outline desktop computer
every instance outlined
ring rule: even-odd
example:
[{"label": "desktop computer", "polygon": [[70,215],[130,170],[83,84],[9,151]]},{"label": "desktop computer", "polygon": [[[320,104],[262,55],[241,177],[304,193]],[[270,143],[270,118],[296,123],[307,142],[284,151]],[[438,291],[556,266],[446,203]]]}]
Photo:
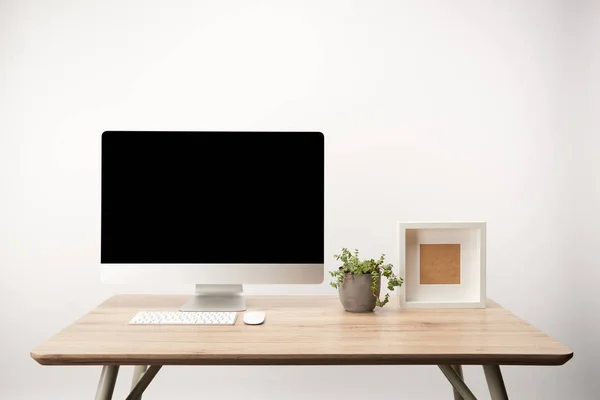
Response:
[{"label": "desktop computer", "polygon": [[315,284],[323,282],[324,264],[324,136],[318,132],[207,132],[107,131],[102,134],[101,221],[101,271],[103,281],[111,283],[128,283],[147,282],[196,284],[196,294],[179,309],[185,311],[242,311],[246,309],[242,291],[242,284]]}]

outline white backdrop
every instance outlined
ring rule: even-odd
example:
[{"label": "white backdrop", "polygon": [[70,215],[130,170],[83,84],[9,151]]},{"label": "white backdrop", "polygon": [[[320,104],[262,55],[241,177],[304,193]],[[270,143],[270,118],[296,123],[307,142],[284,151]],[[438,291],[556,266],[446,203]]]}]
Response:
[{"label": "white backdrop", "polygon": [[[39,367],[28,355],[32,348],[112,294],[120,292],[190,292],[190,287],[123,287],[102,285],[99,280],[100,176],[100,133],[105,130],[319,130],[326,134],[326,254],[331,255],[343,246],[360,248],[365,255],[394,254],[396,220],[486,220],[488,224],[488,295],[575,350],[575,358],[563,367],[505,367],[505,378],[512,399],[596,399],[600,384],[593,366],[597,365],[600,305],[597,299],[600,184],[599,130],[600,82],[595,72],[600,69],[600,5],[592,1],[288,1],[23,1],[0,2],[0,351],[0,399],[92,399],[100,369],[96,367]],[[387,367],[173,368],[162,370],[144,399],[170,398],[168,392],[176,389],[182,398],[263,399],[363,399],[367,397],[450,398],[450,386],[435,367]],[[246,291],[261,293],[335,293],[325,284],[314,286],[249,287]],[[464,371],[477,395],[486,396],[483,373],[473,366]],[[116,391],[123,395],[131,372],[124,368]],[[337,266],[327,258],[328,270]]]}]

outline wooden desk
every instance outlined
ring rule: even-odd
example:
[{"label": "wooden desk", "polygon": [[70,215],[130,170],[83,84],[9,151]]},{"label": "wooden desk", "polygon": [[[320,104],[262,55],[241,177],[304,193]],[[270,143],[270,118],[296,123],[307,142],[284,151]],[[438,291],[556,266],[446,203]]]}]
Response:
[{"label": "wooden desk", "polygon": [[[119,295],[113,297],[31,352],[32,357],[42,365],[104,365],[97,398],[110,400],[119,365],[138,365],[134,378],[134,390],[127,399],[137,399],[163,365],[340,365],[359,364],[364,365],[433,364],[439,366],[455,388],[455,398],[475,399],[461,379],[460,365],[470,364],[483,365],[494,398],[507,398],[498,365],[562,365],[573,356],[572,351],[490,300],[486,309],[400,310],[391,303],[384,308],[368,314],[353,314],[344,311],[336,296],[250,296],[246,298],[249,310],[258,309],[268,311],[264,325],[248,326],[243,324],[241,314],[234,326],[200,326],[128,325],[128,321],[140,310],[174,311],[187,297],[177,295]],[[152,366],[144,373],[146,365]]]}]

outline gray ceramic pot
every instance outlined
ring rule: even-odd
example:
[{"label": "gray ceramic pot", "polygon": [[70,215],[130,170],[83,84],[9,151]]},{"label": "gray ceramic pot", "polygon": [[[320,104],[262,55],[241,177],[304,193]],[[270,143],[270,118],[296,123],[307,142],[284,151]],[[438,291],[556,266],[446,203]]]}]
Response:
[{"label": "gray ceramic pot", "polygon": [[[338,289],[340,299],[342,304],[346,311],[359,313],[362,312],[372,312],[376,306],[376,299],[371,288],[372,283],[372,279],[371,275],[365,275],[359,276],[350,274],[346,274],[343,282]],[[375,294],[379,296],[381,285],[381,276],[378,281],[378,286]]]}]

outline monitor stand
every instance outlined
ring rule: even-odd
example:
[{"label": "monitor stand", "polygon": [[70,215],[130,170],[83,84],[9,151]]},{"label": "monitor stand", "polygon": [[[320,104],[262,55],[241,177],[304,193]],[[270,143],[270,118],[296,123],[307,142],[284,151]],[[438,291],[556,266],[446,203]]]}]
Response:
[{"label": "monitor stand", "polygon": [[195,296],[191,298],[184,304],[180,307],[180,311],[242,311],[246,310],[246,304],[243,295],[243,285],[222,285],[200,284],[196,284],[195,291]]}]

